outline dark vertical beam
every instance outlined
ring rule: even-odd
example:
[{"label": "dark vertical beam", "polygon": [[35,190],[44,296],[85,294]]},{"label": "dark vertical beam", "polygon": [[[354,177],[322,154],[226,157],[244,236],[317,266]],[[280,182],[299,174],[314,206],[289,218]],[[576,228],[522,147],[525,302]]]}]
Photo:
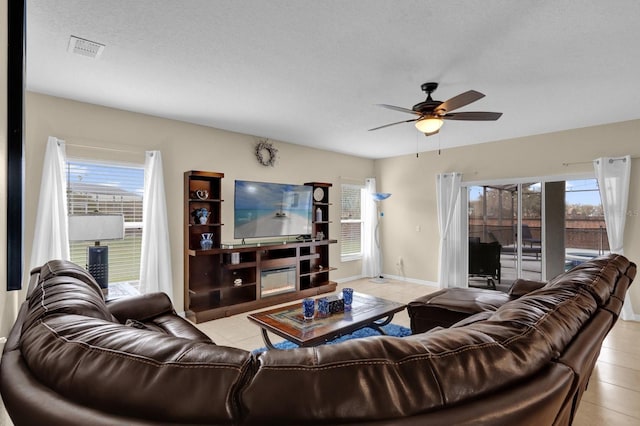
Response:
[{"label": "dark vertical beam", "polygon": [[7,95],[7,261],[7,290],[17,290],[21,289],[23,266],[23,211],[24,169],[24,119],[26,27],[26,0],[8,0],[8,4]]}]

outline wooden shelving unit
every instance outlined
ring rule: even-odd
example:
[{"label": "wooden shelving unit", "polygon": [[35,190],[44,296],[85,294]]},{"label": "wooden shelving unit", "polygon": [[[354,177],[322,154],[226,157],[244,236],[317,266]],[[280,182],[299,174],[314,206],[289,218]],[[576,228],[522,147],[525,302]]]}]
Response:
[{"label": "wooden shelving unit", "polygon": [[[222,245],[220,239],[222,222],[221,213],[221,189],[223,173],[189,171],[184,174],[184,194],[185,200],[184,223],[184,258],[185,310],[187,318],[195,322],[201,322],[336,290],[336,283],[329,280],[329,272],[337,268],[329,267],[329,246],[338,242],[329,238],[329,215],[328,189],[332,184],[320,183],[307,183],[315,188],[323,187],[324,198],[314,201],[314,209],[321,207],[324,219],[313,223],[313,237],[320,231],[326,236],[321,240],[299,241],[293,240],[247,244]],[[263,288],[262,274],[281,269],[295,274],[295,282],[283,290]],[[210,211],[210,220],[204,225],[198,224],[193,212],[203,206]],[[205,232],[212,232],[214,244],[211,249],[200,249],[201,234]],[[209,197],[205,201],[196,196],[197,192],[207,191]]]}]

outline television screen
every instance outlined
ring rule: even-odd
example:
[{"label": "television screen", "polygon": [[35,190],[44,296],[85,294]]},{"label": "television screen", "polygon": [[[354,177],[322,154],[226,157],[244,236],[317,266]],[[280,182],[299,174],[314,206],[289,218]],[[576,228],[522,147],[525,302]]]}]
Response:
[{"label": "television screen", "polygon": [[310,186],[236,180],[235,185],[234,208],[234,238],[238,239],[264,237],[272,237],[311,234],[312,226],[312,187]]}]

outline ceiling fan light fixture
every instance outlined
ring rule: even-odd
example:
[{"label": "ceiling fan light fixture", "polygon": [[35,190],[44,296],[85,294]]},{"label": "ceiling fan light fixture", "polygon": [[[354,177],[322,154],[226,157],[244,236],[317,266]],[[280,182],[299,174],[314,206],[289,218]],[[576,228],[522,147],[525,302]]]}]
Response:
[{"label": "ceiling fan light fixture", "polygon": [[438,132],[442,126],[444,122],[442,118],[430,116],[419,120],[415,123],[415,127],[421,132],[427,134],[432,134]]}]

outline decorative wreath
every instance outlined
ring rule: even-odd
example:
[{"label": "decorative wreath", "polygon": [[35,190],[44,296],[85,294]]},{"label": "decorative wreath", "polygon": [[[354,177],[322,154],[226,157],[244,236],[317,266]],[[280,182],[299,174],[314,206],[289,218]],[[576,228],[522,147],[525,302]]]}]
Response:
[{"label": "decorative wreath", "polygon": [[272,143],[267,140],[262,140],[257,143],[255,152],[256,156],[258,162],[264,166],[269,166],[273,167],[275,163],[278,150],[274,147]]}]

